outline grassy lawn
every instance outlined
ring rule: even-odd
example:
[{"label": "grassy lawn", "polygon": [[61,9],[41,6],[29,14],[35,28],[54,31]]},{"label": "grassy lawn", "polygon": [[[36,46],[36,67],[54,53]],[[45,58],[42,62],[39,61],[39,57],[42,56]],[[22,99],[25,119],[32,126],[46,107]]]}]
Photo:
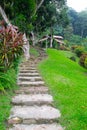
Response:
[{"label": "grassy lawn", "polygon": [[60,51],[61,53],[62,54],[66,57],[68,58],[73,57],[75,57],[77,63],[78,61],[79,63],[79,59],[76,55],[76,54],[70,51]]},{"label": "grassy lawn", "polygon": [[71,61],[70,59],[66,58],[65,54],[64,54],[65,52],[58,51],[53,49],[48,49],[47,54],[48,52],[48,58],[40,63],[38,66],[38,70],[39,69],[42,76],[45,81],[47,86],[48,86],[50,91],[54,98],[54,103],[56,107],[60,110],[62,115],[60,119],[60,123],[67,128],[65,129],[68,130],[87,130],[87,70],[81,67],[75,62]]}]

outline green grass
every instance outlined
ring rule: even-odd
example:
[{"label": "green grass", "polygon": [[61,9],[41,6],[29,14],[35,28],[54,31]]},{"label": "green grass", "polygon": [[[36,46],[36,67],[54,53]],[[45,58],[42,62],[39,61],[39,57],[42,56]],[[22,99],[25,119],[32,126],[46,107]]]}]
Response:
[{"label": "green grass", "polygon": [[10,113],[11,103],[10,105],[11,98],[14,93],[13,94],[13,90],[18,88],[16,84],[16,73],[14,69],[11,69],[9,70],[5,73],[1,73],[0,71],[0,130],[6,130],[6,123]]},{"label": "green grass", "polygon": [[75,57],[77,63],[79,60],[79,59],[76,55],[76,54],[70,51],[60,51],[62,55],[63,54],[65,57],[70,58],[71,57]]},{"label": "green grass", "polygon": [[64,52],[63,52],[52,49],[48,49],[47,54],[48,52],[48,58],[40,63],[38,66],[38,68],[42,76],[45,81],[46,85],[48,86],[50,91],[54,98],[54,103],[56,107],[60,110],[62,115],[60,119],[60,123],[65,127],[66,127],[66,130],[87,130],[87,70],[83,68],[76,63],[65,57]]},{"label": "green grass", "polygon": [[[5,89],[12,89],[16,84],[15,80],[16,82],[16,74],[14,69],[9,69],[8,71],[4,73],[0,73],[0,88],[1,86]],[[13,85],[13,86],[12,87],[12,85]]]},{"label": "green grass", "polygon": [[14,92],[10,91],[5,94],[0,94],[0,130],[6,130],[7,119],[8,119],[11,107],[10,100],[11,102],[11,97],[13,93]]},{"label": "green grass", "polygon": [[75,56],[75,54],[70,51],[61,51],[61,50],[59,51],[65,55],[63,56],[67,56],[65,57],[70,58],[71,56]]}]

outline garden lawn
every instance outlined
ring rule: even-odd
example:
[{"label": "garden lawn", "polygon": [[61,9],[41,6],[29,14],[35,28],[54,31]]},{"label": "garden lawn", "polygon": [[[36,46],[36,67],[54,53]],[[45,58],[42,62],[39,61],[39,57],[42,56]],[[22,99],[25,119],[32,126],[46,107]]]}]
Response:
[{"label": "garden lawn", "polygon": [[70,51],[60,51],[62,55],[63,54],[65,57],[69,58],[74,57],[76,62],[78,63],[79,61],[79,57],[76,56],[76,54]]},{"label": "garden lawn", "polygon": [[65,127],[66,129],[67,130],[87,130],[87,70],[81,67],[80,65],[73,61],[68,58],[67,59],[64,52],[58,51],[54,49],[49,49],[47,50],[48,58],[41,62],[38,66],[38,68],[46,84],[50,91],[53,96],[54,100],[54,104],[61,112],[61,116],[60,121],[61,125]]}]

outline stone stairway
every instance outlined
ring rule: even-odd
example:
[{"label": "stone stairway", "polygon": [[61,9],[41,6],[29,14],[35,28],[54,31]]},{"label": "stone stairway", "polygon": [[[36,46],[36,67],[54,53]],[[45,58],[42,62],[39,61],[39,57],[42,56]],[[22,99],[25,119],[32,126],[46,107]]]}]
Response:
[{"label": "stone stairway", "polygon": [[[29,60],[31,61],[21,63],[20,66],[19,70],[18,81],[17,82],[20,87],[20,89],[16,91],[15,92],[16,95],[12,98],[12,101],[13,107],[12,107],[10,116],[8,120],[9,128],[8,130],[64,130],[59,123],[58,119],[59,119],[61,115],[59,110],[58,110],[54,107],[53,106],[53,98],[49,93],[48,89],[45,85],[44,81],[43,81],[41,76],[39,74],[36,67],[38,60],[36,59],[32,60]],[[38,58],[41,60],[41,57]]]}]

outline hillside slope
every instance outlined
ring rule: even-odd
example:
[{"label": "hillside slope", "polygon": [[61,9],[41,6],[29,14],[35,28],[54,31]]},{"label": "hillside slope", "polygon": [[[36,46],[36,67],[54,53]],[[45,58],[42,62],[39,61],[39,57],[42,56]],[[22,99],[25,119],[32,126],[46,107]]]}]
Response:
[{"label": "hillside slope", "polygon": [[53,96],[55,101],[55,106],[60,109],[62,114],[62,118],[60,120],[62,125],[66,127],[66,130],[87,130],[87,70],[83,68],[73,61],[65,57],[61,51],[59,51],[52,49],[48,49],[47,54],[48,54],[48,58],[41,62],[38,66],[38,68],[46,83],[46,84],[49,88],[49,89]]}]

